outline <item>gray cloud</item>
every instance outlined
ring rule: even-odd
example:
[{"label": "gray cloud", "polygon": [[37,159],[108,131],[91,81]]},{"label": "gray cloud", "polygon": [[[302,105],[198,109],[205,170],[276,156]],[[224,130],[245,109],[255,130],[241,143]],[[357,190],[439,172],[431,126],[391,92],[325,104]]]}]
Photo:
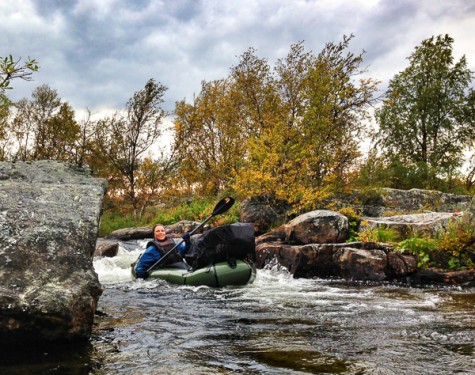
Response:
[{"label": "gray cloud", "polygon": [[335,0],[228,0],[224,1],[212,0],[137,0],[131,1],[109,0],[53,1],[31,0],[5,0],[0,3],[0,11],[5,21],[0,24],[0,42],[3,47],[0,56],[11,54],[17,57],[35,57],[40,63],[41,71],[34,75],[34,82],[14,82],[15,89],[9,94],[15,99],[27,96],[40,84],[47,83],[77,110],[88,108],[94,111],[122,108],[135,91],[141,89],[150,77],[170,87],[165,97],[167,110],[172,110],[176,100],[189,99],[200,90],[200,81],[224,78],[238,61],[238,57],[250,47],[256,48],[259,56],[267,58],[271,64],[285,56],[292,44],[303,40],[307,49],[318,53],[326,42],[339,42],[344,34],[356,34],[349,48],[356,53],[366,50],[365,65],[369,66],[368,75],[383,80],[382,89],[391,77],[407,65],[406,58],[422,40],[433,35],[449,33],[455,40],[454,51],[460,55],[466,53],[470,66],[475,67],[475,52],[472,47],[475,12],[474,2],[461,0],[448,2],[425,0],[416,1],[368,0],[353,1]]}]

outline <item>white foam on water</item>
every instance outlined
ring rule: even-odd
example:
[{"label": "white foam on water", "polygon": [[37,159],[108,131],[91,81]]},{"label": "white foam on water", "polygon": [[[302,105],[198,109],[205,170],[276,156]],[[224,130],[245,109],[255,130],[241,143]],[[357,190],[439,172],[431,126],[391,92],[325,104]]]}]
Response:
[{"label": "white foam on water", "polygon": [[121,284],[134,281],[131,274],[131,265],[143,251],[143,247],[138,246],[131,251],[119,243],[119,249],[117,255],[114,257],[98,257],[94,259],[93,264],[95,270],[98,275],[100,282],[105,285]]},{"label": "white foam on water", "polygon": [[[271,305],[277,309],[284,308],[288,305],[322,307],[327,306],[328,314],[335,310],[340,313],[355,311],[365,312],[369,309],[391,312],[397,312],[408,319],[413,319],[416,315],[418,321],[430,321],[434,319],[434,315],[430,313],[421,314],[421,310],[434,310],[441,301],[438,294],[414,290],[410,291],[410,298],[392,293],[392,289],[354,288],[341,287],[322,279],[294,279],[291,274],[284,269],[272,267],[267,269],[259,269],[254,283],[236,289],[236,293],[230,292],[231,288],[213,289],[213,293],[218,300],[221,292],[227,300],[239,299],[242,303],[259,299],[262,305]],[[108,287],[120,286],[135,290],[156,288],[160,284],[155,280],[133,280],[131,273],[131,265],[144,250],[147,240],[134,242],[120,243],[118,254],[113,258],[104,257],[94,258],[94,267],[102,284]],[[172,285],[176,288],[199,293],[210,288],[206,287],[192,287]]]}]

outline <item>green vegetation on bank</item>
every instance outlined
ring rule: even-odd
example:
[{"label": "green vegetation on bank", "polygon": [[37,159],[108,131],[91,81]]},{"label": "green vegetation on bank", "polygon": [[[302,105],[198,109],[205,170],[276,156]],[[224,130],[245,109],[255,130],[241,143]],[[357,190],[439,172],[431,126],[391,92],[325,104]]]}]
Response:
[{"label": "green vegetation on bank", "polygon": [[434,235],[430,236],[418,236],[415,234],[409,237],[402,239],[400,234],[396,231],[390,228],[384,226],[366,227],[355,235],[355,239],[364,242],[383,242],[393,244],[395,250],[405,253],[415,255],[418,261],[418,267],[421,269],[432,267],[454,270],[475,268],[475,227],[472,222],[464,221],[459,217],[449,221],[447,226],[436,231]]},{"label": "green vegetation on bank", "polygon": [[[139,217],[135,216],[131,210],[124,206],[122,210],[117,210],[116,205],[110,205],[107,209],[107,204],[102,216],[99,231],[99,236],[103,237],[109,234],[115,230],[131,227],[153,226],[155,224],[160,223],[166,225],[174,224],[182,220],[187,220],[200,222],[210,215],[216,204],[216,200],[209,198],[201,198],[201,199],[173,202],[163,205],[150,208],[145,215]],[[238,222],[241,203],[237,201],[229,211],[212,219],[209,224],[214,226]]]},{"label": "green vegetation on bank", "polygon": [[[385,226],[368,227],[353,207],[346,207],[338,211],[349,219],[350,237],[348,241],[377,242],[392,244],[394,249],[403,253],[415,255],[418,261],[418,267],[422,269],[433,267],[450,270],[475,269],[475,228],[472,223],[464,221],[459,217],[455,218],[445,227],[435,232],[434,236],[418,236],[414,234],[406,238],[402,238],[400,233],[393,229]],[[211,213],[216,203],[216,199],[206,198],[201,199],[172,201],[165,205],[148,210],[146,215],[138,218],[125,206],[122,210],[116,210],[116,205],[109,204],[102,216],[99,236],[105,236],[115,230],[131,227],[151,226],[157,223],[168,225],[184,220],[201,222]],[[238,202],[226,213],[213,219],[209,224],[214,226],[227,224],[239,221],[239,213],[242,205]]]}]

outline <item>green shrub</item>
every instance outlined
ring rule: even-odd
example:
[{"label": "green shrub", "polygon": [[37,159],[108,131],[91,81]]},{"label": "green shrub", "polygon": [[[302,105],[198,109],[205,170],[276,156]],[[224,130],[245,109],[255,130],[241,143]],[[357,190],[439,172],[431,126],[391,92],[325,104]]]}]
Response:
[{"label": "green shrub", "polygon": [[357,239],[362,242],[382,242],[391,243],[396,241],[399,237],[399,233],[395,230],[393,228],[389,228],[385,226],[368,227],[365,221],[360,224],[365,228],[357,234]]},{"label": "green shrub", "polygon": [[452,270],[466,268],[474,268],[475,264],[475,228],[471,224],[463,222],[460,220],[454,220],[449,223],[447,227],[436,232],[434,238],[421,238],[415,237],[407,239],[398,243],[395,248],[400,251],[406,251],[416,256],[418,260],[418,267],[423,269],[429,267],[435,267]]},{"label": "green shrub", "polygon": [[411,254],[416,256],[418,261],[418,268],[424,269],[428,267],[433,265],[432,260],[432,256],[437,247],[437,241],[433,239],[427,238],[419,238],[415,237],[406,239],[400,242],[395,245],[395,250],[403,252],[408,252]]},{"label": "green shrub", "polygon": [[474,268],[475,258],[475,228],[472,223],[459,220],[451,220],[447,227],[437,232],[436,235],[437,247],[439,251],[444,253],[447,263],[448,268],[452,269],[469,268]]},{"label": "green shrub", "polygon": [[347,217],[348,221],[349,231],[349,237],[347,241],[348,242],[354,242],[358,240],[358,229],[361,218],[361,214],[358,212],[352,207],[347,206],[349,207],[344,207],[339,210],[338,212],[346,217]]},{"label": "green shrub", "polygon": [[349,221],[358,222],[359,222],[361,218],[361,214],[358,212],[352,207],[348,206],[349,207],[344,207],[338,210],[339,213],[347,217]]}]

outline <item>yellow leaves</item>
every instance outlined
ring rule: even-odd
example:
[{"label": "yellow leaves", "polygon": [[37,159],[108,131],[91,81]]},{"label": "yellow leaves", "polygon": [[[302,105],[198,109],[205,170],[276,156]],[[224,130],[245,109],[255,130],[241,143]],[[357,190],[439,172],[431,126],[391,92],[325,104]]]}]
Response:
[{"label": "yellow leaves", "polygon": [[202,193],[213,193],[232,186],[240,196],[261,196],[293,202],[295,206],[312,208],[335,192],[344,188],[352,175],[350,171],[359,155],[358,141],[355,137],[364,125],[358,120],[364,116],[366,107],[372,102],[371,94],[376,90],[377,81],[370,79],[355,80],[362,72],[359,67],[363,57],[345,52],[351,38],[346,36],[341,44],[329,43],[318,57],[304,50],[303,43],[292,46],[287,57],[279,60],[275,70],[270,69],[267,60],[257,57],[254,49],[250,49],[240,57],[239,63],[231,69],[231,74],[227,78],[211,82],[203,82],[201,91],[191,106],[181,102],[177,104],[175,128],[177,138],[188,147],[179,150],[180,174]]}]

